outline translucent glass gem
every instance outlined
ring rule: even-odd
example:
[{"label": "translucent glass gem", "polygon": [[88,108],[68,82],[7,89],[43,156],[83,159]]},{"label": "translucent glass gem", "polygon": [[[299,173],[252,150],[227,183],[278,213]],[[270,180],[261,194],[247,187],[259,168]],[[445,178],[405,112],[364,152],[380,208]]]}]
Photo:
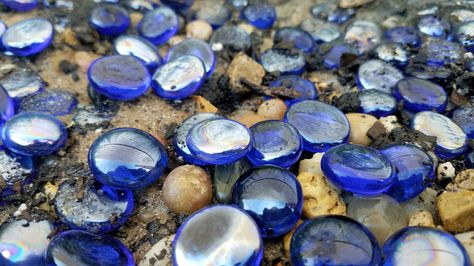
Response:
[{"label": "translucent glass gem", "polygon": [[470,261],[465,249],[461,243],[452,235],[446,232],[433,228],[432,227],[407,227],[399,231],[393,235],[384,243],[383,250],[386,265],[409,265],[415,262],[419,265],[434,265],[438,266],[447,265],[458,265],[466,266],[470,265]]},{"label": "translucent glass gem", "polygon": [[446,108],[448,97],[446,91],[440,86],[430,81],[413,77],[409,77],[401,80],[397,83],[394,89],[394,94],[398,101],[403,102],[403,108],[415,112],[435,110],[438,112],[443,112]]},{"label": "translucent glass gem", "polygon": [[179,27],[178,22],[178,18],[175,12],[171,9],[165,6],[161,6],[151,11],[147,12],[137,26],[138,31],[140,35],[151,42],[156,45],[160,45],[166,43],[171,37],[175,35]]},{"label": "translucent glass gem", "polygon": [[263,242],[258,228],[252,218],[241,209],[227,205],[216,205],[201,210],[188,217],[178,230],[172,246],[172,255],[173,265],[179,266],[190,265],[242,265],[257,266],[261,263],[263,252]]},{"label": "translucent glass gem", "polygon": [[324,60],[323,63],[325,67],[331,70],[333,70],[338,69],[341,65],[342,56],[348,54],[357,55],[357,50],[351,45],[343,43],[344,44],[338,44],[334,45],[328,53],[324,56]]},{"label": "translucent glass gem", "polygon": [[439,38],[446,38],[451,28],[451,26],[449,22],[438,16],[434,15],[426,15],[428,16],[424,16],[418,21],[417,25],[418,29],[421,33],[434,37]]},{"label": "translucent glass gem", "polygon": [[421,52],[426,55],[427,59],[427,64],[431,66],[442,66],[451,63],[455,63],[461,61],[464,53],[464,49],[460,44],[443,40],[437,39],[431,39],[422,44]]},{"label": "translucent glass gem", "polygon": [[362,64],[359,68],[357,75],[357,83],[361,89],[376,89],[387,93],[391,93],[392,88],[404,77],[401,71],[387,63],[380,60],[369,60]]},{"label": "translucent glass gem", "polygon": [[219,2],[214,2],[210,1],[209,3],[204,2],[194,15],[197,20],[203,20],[208,22],[213,28],[217,28],[221,26],[230,19],[231,13],[229,9],[224,5],[217,3]]},{"label": "translucent glass gem", "polygon": [[130,191],[116,190],[104,185],[98,183],[87,186],[81,192],[76,188],[75,183],[66,181],[60,187],[55,198],[55,213],[59,216],[61,221],[72,228],[83,229],[95,233],[106,233],[117,229],[123,225],[131,214],[133,210],[133,193]]},{"label": "translucent glass gem", "polygon": [[204,64],[198,57],[191,55],[186,55],[171,60],[157,69],[152,79],[151,85],[157,95],[166,99],[182,99],[190,96],[196,92],[200,88],[206,77],[206,70]]},{"label": "translucent glass gem", "polygon": [[433,136],[437,137],[436,142],[436,147],[435,151],[438,156],[442,158],[453,158],[464,153],[466,151],[467,139],[466,133],[456,124],[452,120],[445,116],[431,111],[424,111],[416,114],[412,121],[412,128],[421,132],[429,136]]},{"label": "translucent glass gem", "polygon": [[297,228],[291,239],[290,246],[290,254],[292,265],[299,266],[328,265],[360,265],[375,266],[381,264],[381,252],[377,242],[371,232],[363,225],[351,219],[344,216],[329,215],[327,216],[320,216],[313,219],[307,220]]},{"label": "translucent glass gem", "polygon": [[396,171],[396,177],[394,182],[391,186],[385,193],[400,202],[402,202],[414,198],[423,192],[435,174],[434,169],[434,165],[430,157],[422,150],[416,146],[408,144],[401,144],[399,145],[391,145],[380,148],[380,151],[393,165]]},{"label": "translucent glass gem", "polygon": [[273,72],[278,71],[282,74],[301,74],[304,70],[306,62],[303,53],[299,51],[281,48],[271,48],[263,52],[260,56],[260,61],[265,70],[269,72]]},{"label": "translucent glass gem", "polygon": [[250,36],[246,31],[241,28],[237,26],[224,26],[214,31],[212,36],[210,40],[210,44],[213,50],[220,50],[216,48],[222,44],[222,48],[228,47],[235,51],[245,51],[249,49],[251,45],[251,40]]},{"label": "translucent glass gem", "polygon": [[39,3],[39,1],[37,0],[3,0],[2,3],[12,9],[16,11],[22,12],[26,12],[31,10],[37,7]]},{"label": "translucent glass gem", "polygon": [[135,57],[141,60],[150,71],[154,71],[156,68],[162,64],[162,59],[158,52],[157,48],[151,43],[145,39],[138,36],[130,35],[123,35],[114,40],[113,46],[116,53],[120,55],[130,55]]},{"label": "translucent glass gem", "polygon": [[48,20],[40,18],[32,18],[17,23],[8,28],[2,37],[3,46],[10,52],[19,56],[27,56],[39,53],[48,47],[52,41],[54,33],[53,25]]},{"label": "translucent glass gem", "polygon": [[169,50],[166,56],[166,61],[170,61],[177,58],[187,55],[192,55],[198,57],[204,63],[206,70],[207,76],[210,76],[214,70],[216,58],[214,53],[208,43],[198,39],[188,38],[175,46]]},{"label": "translucent glass gem", "polygon": [[256,222],[264,238],[271,238],[280,236],[291,230],[296,224],[302,212],[303,196],[301,186],[295,176],[289,171],[283,168],[267,165],[252,170],[241,176],[234,186],[233,193],[233,203],[246,211]]},{"label": "translucent glass gem", "polygon": [[276,11],[273,5],[266,4],[257,4],[253,5],[248,5],[242,10],[240,15],[242,19],[246,21],[250,24],[259,29],[268,29],[272,27],[277,17]]},{"label": "translucent glass gem", "polygon": [[183,157],[184,161],[192,164],[199,165],[206,165],[206,163],[200,160],[195,156],[191,152],[187,146],[186,139],[188,133],[192,127],[198,123],[203,121],[212,119],[223,118],[222,116],[214,113],[201,113],[191,116],[181,123],[177,130],[173,143],[176,152],[179,156]]},{"label": "translucent glass gem", "polygon": [[403,66],[407,65],[410,57],[410,53],[402,44],[396,43],[383,43],[378,46],[374,49],[374,53],[376,57],[388,63],[391,63],[397,66],[403,67]]},{"label": "translucent glass gem", "polygon": [[195,0],[162,0],[161,3],[170,7],[176,10],[183,11],[187,10],[188,9],[193,5],[194,1]]},{"label": "translucent glass gem", "polygon": [[0,229],[0,264],[8,266],[37,265],[45,265],[44,254],[50,241],[49,237],[53,232],[53,224],[46,220],[35,222],[29,222],[25,220],[20,220],[4,224]]},{"label": "translucent glass gem", "polygon": [[15,67],[12,71],[4,76],[0,80],[0,84],[5,88],[9,95],[13,98],[20,98],[32,95],[41,91],[44,90],[44,86],[43,82],[41,78],[37,73],[30,69],[26,68],[21,68]]},{"label": "translucent glass gem", "polygon": [[151,135],[138,129],[132,128],[119,128],[108,131],[95,140],[90,149],[88,158],[89,166],[96,179],[102,183],[118,189],[126,189],[136,190],[147,186],[158,180],[167,166],[168,158],[166,151],[163,145]]},{"label": "translucent glass gem", "polygon": [[421,43],[421,38],[416,28],[412,27],[402,26],[397,27],[391,28],[386,31],[385,32],[385,37],[388,41],[405,45],[408,45],[414,47],[419,47]]},{"label": "translucent glass gem", "polygon": [[131,22],[127,10],[118,5],[106,4],[102,4],[97,6],[93,9],[89,20],[92,27],[98,31],[100,35],[109,36],[114,36],[119,35],[127,30]]},{"label": "translucent glass gem", "polygon": [[5,32],[7,28],[7,26],[1,19],[0,22],[0,50],[3,50],[4,48],[3,44],[1,40],[3,35]]},{"label": "translucent glass gem", "polygon": [[300,27],[311,35],[316,43],[324,43],[331,42],[337,39],[341,36],[341,32],[337,26],[331,23],[326,22],[318,19],[306,19],[301,23]]},{"label": "translucent glass gem", "polygon": [[376,195],[385,191],[391,186],[395,179],[396,173],[394,168],[390,162],[378,151],[372,148],[358,145],[348,144],[342,144],[328,150],[322,157],[321,168],[324,174],[332,184],[334,184],[337,188],[361,195]]},{"label": "translucent glass gem", "polygon": [[283,75],[269,84],[270,88],[278,87],[282,87],[294,90],[296,94],[298,94],[301,96],[294,98],[292,102],[300,100],[306,100],[304,99],[314,100],[318,99],[317,91],[314,83],[306,79],[301,78],[300,76],[294,75]]},{"label": "translucent glass gem", "polygon": [[467,51],[474,52],[474,22],[467,22],[462,25],[457,29],[456,36],[457,41],[461,43]]},{"label": "translucent glass gem", "polygon": [[16,153],[32,156],[43,156],[48,155],[58,150],[66,143],[68,135],[66,129],[61,121],[50,115],[41,113],[26,112],[21,114],[16,115],[4,124],[2,131],[2,138],[4,146]]},{"label": "translucent glass gem", "polygon": [[295,48],[300,50],[304,52],[311,52],[314,46],[314,42],[312,36],[306,32],[298,28],[294,27],[285,27],[279,29],[275,32],[274,39],[274,43],[282,42],[286,44],[291,44]]},{"label": "translucent glass gem", "polygon": [[91,64],[88,71],[88,77],[90,85],[101,94],[106,96],[111,99],[118,100],[129,100],[134,99],[144,94],[147,90],[151,82],[151,78],[149,72],[139,59],[132,56],[120,55],[116,55],[114,56],[106,56],[98,59]]},{"label": "translucent glass gem", "polygon": [[0,129],[4,122],[10,119],[14,114],[14,105],[13,101],[5,89],[0,84]]},{"label": "translucent glass gem", "polygon": [[224,165],[216,165],[214,171],[213,179],[214,189],[215,196],[218,202],[225,204],[229,204],[231,202],[232,192],[233,187],[236,181],[246,172],[252,168],[251,163],[245,158],[244,158],[232,163]]},{"label": "translucent glass gem", "polygon": [[125,245],[115,238],[104,235],[98,235],[80,230],[69,230],[56,235],[51,241],[47,249],[45,256],[47,265],[53,266],[72,265],[79,265],[122,266],[131,266],[135,265],[132,254]]},{"label": "translucent glass gem", "polygon": [[317,152],[324,151],[335,145],[347,142],[349,136],[350,126],[346,116],[337,108],[327,104],[317,101],[307,100],[292,104],[289,108],[285,116],[285,121],[286,121],[296,127],[303,139],[304,149],[311,152]]},{"label": "translucent glass gem", "polygon": [[452,121],[458,125],[460,126],[470,139],[474,139],[474,107],[470,107],[466,106],[467,107],[461,107],[454,110],[452,114]]},{"label": "translucent glass gem", "polygon": [[369,21],[360,20],[354,22],[348,26],[346,33],[343,40],[347,43],[353,44],[356,48],[360,54],[367,52],[380,43],[382,36],[382,32],[378,25],[373,22]]},{"label": "translucent glass gem", "polygon": [[[35,176],[36,170],[34,162],[32,157],[30,156],[16,154],[10,151],[6,150],[0,150],[0,180],[2,183],[2,187],[0,187],[0,198],[7,199],[7,197],[22,192],[22,188],[26,185],[30,183]],[[20,190],[17,188],[20,187]]]},{"label": "translucent glass gem", "polygon": [[41,112],[50,114],[56,116],[61,116],[69,114],[76,108],[78,102],[75,96],[71,93],[66,91],[54,90],[49,90],[21,99],[21,100],[17,108],[18,112]]},{"label": "translucent glass gem", "polygon": [[358,97],[360,101],[360,111],[364,113],[370,114],[378,117],[387,116],[393,113],[397,110],[397,102],[395,98],[391,94],[387,93],[374,89],[370,89],[368,90],[363,90],[358,93]]}]

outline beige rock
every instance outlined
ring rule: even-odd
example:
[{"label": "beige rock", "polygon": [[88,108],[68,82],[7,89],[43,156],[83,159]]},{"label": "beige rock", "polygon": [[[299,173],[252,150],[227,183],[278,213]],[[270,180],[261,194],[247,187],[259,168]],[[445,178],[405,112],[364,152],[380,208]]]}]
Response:
[{"label": "beige rock", "polygon": [[285,102],[280,99],[274,98],[276,99],[271,99],[264,102],[258,107],[257,114],[271,120],[283,120],[285,114],[287,110],[287,106],[286,106]]},{"label": "beige rock", "polygon": [[348,119],[351,127],[349,141],[353,144],[357,144],[367,146],[371,143],[371,139],[367,136],[367,132],[377,120],[374,116],[366,114],[358,113],[349,113],[345,115]]},{"label": "beige rock", "polygon": [[248,33],[249,34],[250,34],[256,29],[251,25],[246,23],[242,23],[237,26],[242,29]]},{"label": "beige rock", "polygon": [[252,111],[248,110],[237,110],[228,117],[231,119],[237,121],[243,124],[247,127],[249,128],[253,125],[259,122],[267,120],[265,117],[259,115]]},{"label": "beige rock", "polygon": [[70,27],[66,28],[62,34],[62,36],[64,40],[65,43],[71,46],[74,46],[79,44],[75,33]]},{"label": "beige rock", "polygon": [[388,133],[392,131],[394,129],[401,126],[398,122],[397,117],[393,115],[389,116],[383,117],[382,116],[379,120],[380,123],[382,123]]},{"label": "beige rock", "polygon": [[456,191],[461,190],[461,189],[474,191],[474,169],[467,169],[457,174],[455,178],[451,183],[447,185],[446,189],[450,191]]},{"label": "beige rock", "polygon": [[457,233],[469,231],[474,229],[474,191],[465,190],[461,190],[457,192],[445,192],[438,196],[437,199],[436,206],[438,210],[438,213],[443,225],[443,228],[448,231]]},{"label": "beige rock", "polygon": [[290,247],[291,239],[296,229],[302,222],[302,220],[298,220],[296,226],[283,237],[283,244],[285,251],[286,256],[289,257],[290,257]]},{"label": "beige rock", "polygon": [[216,107],[206,99],[204,97],[200,96],[193,96],[193,98],[196,104],[196,111],[199,113],[204,113],[202,112],[209,113],[216,113],[219,111],[217,107]]},{"label": "beige rock", "polygon": [[172,243],[174,239],[175,235],[171,235],[163,238],[150,248],[150,249],[141,260],[137,266],[166,266],[171,265]]},{"label": "beige rock", "polygon": [[324,175],[321,169],[321,160],[324,153],[315,153],[312,158],[308,159],[301,160],[299,165],[299,169],[298,173],[300,174],[304,172],[307,172],[315,175],[319,175],[324,176]]},{"label": "beige rock", "polygon": [[74,54],[74,60],[77,65],[79,65],[80,69],[84,72],[86,72],[88,69],[90,64],[100,56],[91,52],[79,51]]},{"label": "beige rock", "polygon": [[433,217],[431,213],[427,211],[419,211],[411,216],[409,219],[408,226],[418,226],[435,227],[434,221]]},{"label": "beige rock", "polygon": [[332,214],[345,215],[346,213],[346,206],[335,189],[330,185],[322,175],[316,175],[311,173],[303,172],[297,177],[301,185],[304,198],[303,211],[303,215],[308,218],[313,218],[320,215]]},{"label": "beige rock", "polygon": [[194,38],[206,41],[211,37],[213,30],[211,26],[209,23],[203,20],[196,20],[191,22],[186,25],[186,33],[187,37],[192,38]]},{"label": "beige rock", "polygon": [[133,12],[129,14],[131,22],[131,26],[135,28],[141,20],[143,18],[143,14],[138,12]]},{"label": "beige rock", "polygon": [[186,36],[182,35],[176,35],[174,36],[168,40],[168,44],[172,46],[174,46],[186,39]]},{"label": "beige rock", "polygon": [[232,61],[229,66],[227,70],[227,74],[229,75],[231,84],[234,88],[242,90],[240,83],[240,79],[244,78],[253,83],[259,85],[261,84],[262,80],[265,75],[265,71],[261,65],[243,53],[239,53]]},{"label": "beige rock", "polygon": [[372,2],[375,0],[340,0],[339,2],[339,6],[342,8],[349,8],[358,7]]},{"label": "beige rock", "polygon": [[469,256],[471,261],[471,265],[474,265],[474,231],[470,231],[460,234],[456,234],[455,237],[459,240],[466,250],[468,255]]}]

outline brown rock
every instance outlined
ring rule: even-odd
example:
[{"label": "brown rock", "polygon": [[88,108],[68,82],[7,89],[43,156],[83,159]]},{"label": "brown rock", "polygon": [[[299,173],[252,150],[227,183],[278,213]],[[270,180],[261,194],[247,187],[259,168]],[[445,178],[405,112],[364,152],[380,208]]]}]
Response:
[{"label": "brown rock", "polygon": [[451,183],[447,185],[446,189],[449,191],[454,191],[463,190],[461,189],[467,190],[474,191],[474,169],[467,169],[457,174],[455,178]]},{"label": "brown rock", "polygon": [[75,33],[70,27],[66,28],[62,34],[63,38],[64,38],[64,42],[68,45],[73,46],[75,46],[79,44]]},{"label": "brown rock", "polygon": [[418,226],[435,227],[434,221],[433,217],[430,212],[421,210],[423,211],[421,211],[417,212],[410,217],[409,219],[408,226]]},{"label": "brown rock", "polygon": [[199,113],[216,113],[219,111],[217,107],[216,107],[206,99],[204,97],[200,96],[193,96],[196,106],[196,111]]},{"label": "brown rock", "polygon": [[367,146],[371,143],[371,139],[367,135],[368,130],[372,127],[377,120],[375,117],[367,114],[357,113],[349,113],[345,115],[348,119],[351,127],[349,141],[353,144],[357,144]]},{"label": "brown rock", "polygon": [[244,78],[254,84],[259,85],[261,84],[262,80],[265,75],[265,71],[261,65],[243,53],[239,53],[232,61],[229,66],[227,70],[227,74],[230,78],[230,83],[232,87],[240,91],[245,90],[241,87],[240,83],[240,79]]},{"label": "brown rock", "polygon": [[372,2],[375,0],[340,0],[339,5],[342,8],[349,8],[358,7]]},{"label": "brown rock", "polygon": [[211,37],[213,30],[211,26],[209,23],[203,20],[198,20],[190,22],[186,26],[186,33],[187,37],[192,38],[194,38],[206,41]]},{"label": "brown rock", "polygon": [[457,233],[469,231],[474,229],[474,191],[465,190],[461,190],[457,192],[445,192],[438,196],[437,199],[436,206],[438,210],[439,216],[443,224],[443,228],[448,231]]},{"label": "brown rock", "polygon": [[276,99],[271,99],[264,102],[258,107],[257,114],[271,120],[283,120],[285,114],[287,109],[285,102],[280,99],[274,98]]}]

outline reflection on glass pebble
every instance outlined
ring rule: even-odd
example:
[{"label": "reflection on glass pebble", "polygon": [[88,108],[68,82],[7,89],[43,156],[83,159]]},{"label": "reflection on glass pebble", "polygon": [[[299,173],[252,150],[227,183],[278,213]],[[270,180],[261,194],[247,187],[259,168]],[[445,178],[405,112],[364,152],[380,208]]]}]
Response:
[{"label": "reflection on glass pebble", "polygon": [[76,108],[78,102],[75,96],[71,93],[66,91],[54,90],[49,90],[21,99],[18,108],[18,112],[42,112],[50,114],[56,116],[61,116],[69,114]]},{"label": "reflection on glass pebble", "polygon": [[240,16],[241,16],[241,19],[246,21],[250,24],[257,28],[262,29],[268,29],[272,27],[277,17],[276,11],[273,5],[266,4],[257,4],[253,5],[249,5],[242,9]]},{"label": "reflection on glass pebble", "polygon": [[357,51],[352,45],[344,43],[340,44],[338,44],[334,45],[328,53],[324,56],[324,60],[323,63],[325,67],[331,70],[338,69],[341,65],[342,56],[345,55],[352,55],[357,56]]},{"label": "reflection on glass pebble", "polygon": [[152,2],[149,0],[128,0],[127,2],[127,6],[130,8],[134,10],[143,11],[150,11],[157,7],[157,4]]},{"label": "reflection on glass pebble", "polygon": [[0,50],[3,50],[4,48],[2,40],[1,42],[2,37],[5,32],[7,28],[7,26],[1,19],[0,22]]},{"label": "reflection on glass pebble", "polygon": [[214,193],[216,198],[218,202],[224,204],[228,204],[231,202],[232,190],[236,181],[246,172],[252,168],[251,163],[245,158],[243,158],[230,164],[222,165],[216,165],[214,171],[213,179],[214,189]]},{"label": "reflection on glass pebble", "polygon": [[250,36],[246,31],[241,28],[237,26],[224,26],[214,31],[212,36],[210,40],[210,44],[213,50],[221,44],[224,48],[228,47],[235,51],[245,51],[249,49],[251,45],[251,40]]},{"label": "reflection on glass pebble", "polygon": [[194,1],[195,0],[161,0],[160,2],[163,4],[172,8],[175,10],[181,11],[185,11],[191,7],[193,5]]},{"label": "reflection on glass pebble", "polygon": [[209,0],[209,3],[205,2],[202,4],[195,14],[195,18],[199,20],[203,20],[208,22],[213,28],[217,28],[221,26],[230,19],[231,13],[229,9],[224,5]]},{"label": "reflection on glass pebble", "polygon": [[367,52],[380,43],[382,36],[382,32],[378,25],[373,22],[369,21],[360,20],[352,23],[347,29],[346,33],[343,40],[347,43],[353,44],[356,48],[360,54]]},{"label": "reflection on glass pebble", "polygon": [[43,82],[41,78],[37,73],[32,70],[28,68],[21,68],[15,67],[12,71],[7,74],[0,79],[0,84],[5,88],[9,95],[13,98],[20,98],[32,95],[41,91],[44,90],[44,86]]},{"label": "reflection on glass pebble", "polygon": [[198,57],[204,63],[206,70],[207,76],[210,76],[214,70],[216,58],[214,53],[208,43],[197,39],[190,38],[181,42],[169,50],[166,56],[166,61],[170,61],[177,58],[188,55],[192,55]]},{"label": "reflection on glass pebble", "polygon": [[318,99],[317,90],[313,82],[306,79],[301,78],[300,76],[294,75],[283,75],[278,78],[270,83],[269,86],[270,88],[281,87],[293,90],[295,94],[300,96],[296,97],[286,103],[289,104],[294,102],[307,99],[314,100]]},{"label": "reflection on glass pebble", "polygon": [[141,36],[148,40],[152,43],[156,45],[160,45],[166,43],[171,37],[175,35],[179,27],[178,22],[178,18],[175,12],[171,9],[165,6],[161,6],[151,11],[147,12],[137,26],[138,31]]},{"label": "reflection on glass pebble", "polygon": [[312,36],[303,30],[295,27],[285,27],[279,29],[275,32],[274,39],[274,43],[282,42],[289,45],[304,52],[311,52],[314,46],[314,42]]},{"label": "reflection on glass pebble", "polygon": [[317,43],[324,43],[331,42],[337,39],[341,36],[341,32],[337,26],[331,23],[326,22],[318,19],[306,19],[300,25],[301,29],[307,32],[312,36],[313,40]]},{"label": "reflection on glass pebble", "polygon": [[464,52],[463,48],[460,44],[443,40],[437,39],[430,39],[422,45],[421,53],[425,54],[427,58],[427,64],[433,66],[440,66],[445,65],[451,63],[455,63],[461,60],[463,56]]},{"label": "reflection on glass pebble", "polygon": [[13,25],[6,30],[2,37],[3,46],[10,52],[19,56],[27,56],[39,53],[48,47],[52,41],[54,33],[53,25],[48,20],[40,18],[34,18],[30,19],[24,20]]},{"label": "reflection on glass pebble", "polygon": [[16,11],[21,12],[26,12],[32,10],[38,6],[39,2],[39,0],[3,0],[2,3],[6,6]]},{"label": "reflection on glass pebble", "polygon": [[467,51],[474,52],[474,22],[468,22],[462,25],[457,29],[456,36],[457,41],[461,43]]},{"label": "reflection on glass pebble", "polygon": [[120,55],[130,55],[135,57],[141,60],[146,66],[150,71],[154,71],[156,68],[162,64],[162,59],[156,47],[151,43],[145,39],[138,36],[130,35],[123,35],[114,40],[113,47],[115,52]]},{"label": "reflection on glass pebble", "polygon": [[260,56],[260,61],[265,70],[269,72],[273,72],[278,71],[282,74],[301,74],[304,70],[306,62],[304,56],[302,52],[288,49],[280,48],[271,48],[263,52]]},{"label": "reflection on glass pebble", "polygon": [[410,55],[409,51],[402,45],[397,43],[385,43],[376,47],[374,51],[375,55],[381,60],[382,60],[388,63],[392,63],[397,66],[404,66],[409,63],[408,62]]},{"label": "reflection on glass pebble", "polygon": [[450,23],[446,21],[442,18],[438,16],[432,15],[426,15],[428,16],[424,16],[418,21],[417,25],[418,29],[421,33],[434,37],[439,38],[446,38],[451,28],[451,27]]},{"label": "reflection on glass pebble", "polygon": [[[16,154],[8,150],[0,150],[0,179],[3,185],[0,189],[0,197],[5,200],[8,196],[23,192],[22,191],[22,188],[26,185],[31,183],[36,174],[36,169],[35,164],[32,157],[30,156]],[[20,189],[18,192],[18,185],[20,183]]]},{"label": "reflection on glass pebble", "polygon": [[361,112],[373,115],[379,117],[387,116],[393,113],[397,110],[397,102],[395,98],[391,94],[387,93],[374,89],[370,89],[368,90],[364,90],[358,93],[358,97],[360,101],[360,110]]},{"label": "reflection on glass pebble", "polygon": [[172,246],[172,255],[173,265],[179,266],[190,265],[243,265],[256,266],[261,264],[263,253],[263,242],[258,228],[252,218],[241,209],[227,205],[216,205],[201,210],[188,217],[178,230]]},{"label": "reflection on glass pebble", "polygon": [[99,5],[93,9],[90,18],[90,22],[92,27],[98,31],[100,35],[108,36],[112,36],[119,35],[127,30],[131,22],[128,13],[125,9],[118,5]]},{"label": "reflection on glass pebble", "polygon": [[392,88],[396,85],[397,82],[403,78],[403,75],[401,71],[387,63],[380,60],[369,60],[362,64],[359,68],[357,75],[357,83],[361,89],[376,89],[387,93],[391,93]]},{"label": "reflection on glass pebble", "polygon": [[12,99],[9,95],[7,91],[0,84],[0,127],[8,120],[13,116],[15,111],[14,108],[14,104]]},{"label": "reflection on glass pebble", "polygon": [[403,26],[398,26],[400,27],[395,27],[387,30],[386,32],[385,30],[385,37],[388,41],[405,45],[409,45],[413,47],[418,47],[421,43],[421,38],[417,29],[413,27]]},{"label": "reflection on glass pebble", "polygon": [[95,140],[90,149],[88,158],[89,166],[96,179],[102,183],[118,189],[133,190],[145,187],[153,183],[160,177],[167,166],[168,158],[166,151],[163,145],[151,135],[138,129],[132,128],[116,128],[105,133]]},{"label": "reflection on glass pebble", "polygon": [[403,103],[403,108],[415,112],[434,110],[438,112],[443,112],[445,109],[447,104],[448,98],[446,91],[440,86],[427,80],[411,77],[400,80],[396,85],[394,91],[395,96],[399,102]]},{"label": "reflection on glass pebble", "polygon": [[470,10],[464,9],[457,9],[459,10],[455,10],[450,13],[450,17],[455,19],[455,21],[463,23],[466,22],[474,21],[474,12]]},{"label": "reflection on glass pebble", "polygon": [[461,107],[454,110],[452,114],[452,121],[458,125],[460,126],[470,139],[474,139],[474,107],[470,107],[466,106],[467,107]]}]

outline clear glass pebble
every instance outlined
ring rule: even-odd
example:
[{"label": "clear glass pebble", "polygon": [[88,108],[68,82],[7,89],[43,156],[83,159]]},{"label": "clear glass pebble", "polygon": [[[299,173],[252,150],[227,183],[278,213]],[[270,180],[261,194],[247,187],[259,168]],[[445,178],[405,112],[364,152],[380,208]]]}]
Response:
[{"label": "clear glass pebble", "polygon": [[281,87],[294,90],[295,94],[298,94],[299,96],[292,99],[293,100],[285,101],[289,104],[302,100],[314,100],[318,99],[318,95],[317,90],[313,82],[306,79],[301,78],[300,76],[294,75],[283,75],[278,78],[270,83],[269,86],[270,88]]},{"label": "clear glass pebble", "polygon": [[452,121],[462,128],[465,133],[467,134],[468,138],[473,139],[474,139],[474,107],[470,107],[466,106],[464,107],[460,107],[454,110],[451,117]]},{"label": "clear glass pebble", "polygon": [[3,45],[5,49],[17,56],[30,56],[39,53],[48,47],[52,41],[54,34],[53,25],[48,20],[41,18],[33,18],[18,22],[7,29],[2,38]]},{"label": "clear glass pebble", "polygon": [[219,203],[226,204],[230,204],[232,195],[232,190],[236,181],[246,172],[252,168],[251,164],[245,157],[239,160],[229,164],[223,165],[216,165],[214,169],[213,181],[214,187],[214,193],[216,198]]},{"label": "clear glass pebble", "polygon": [[366,53],[380,43],[383,34],[381,30],[378,25],[370,21],[360,20],[354,22],[348,26],[344,39],[345,42],[354,45],[360,54]]},{"label": "clear glass pebble", "polygon": [[151,11],[147,12],[137,26],[138,31],[141,36],[148,40],[155,45],[160,45],[166,43],[171,37],[175,35],[179,28],[178,21],[178,17],[175,12],[171,9],[165,6],[161,6]]},{"label": "clear glass pebble", "polygon": [[277,14],[274,6],[267,4],[261,4],[259,3],[254,5],[249,5],[242,9],[240,16],[242,20],[246,21],[253,26],[259,29],[270,29],[273,25],[277,17]]},{"label": "clear glass pebble", "polygon": [[379,117],[387,116],[394,113],[397,109],[397,102],[395,98],[391,94],[383,92],[379,90],[373,89],[363,90],[358,93],[358,97],[360,101],[360,110],[361,112],[373,115]]},{"label": "clear glass pebble", "polygon": [[418,21],[417,26],[419,31],[424,34],[437,38],[446,38],[449,33],[450,29],[451,31],[451,26],[449,22],[438,16],[434,15],[426,15],[428,16],[424,16]]},{"label": "clear glass pebble", "polygon": [[250,36],[246,31],[241,28],[237,26],[223,26],[213,32],[213,34],[210,40],[210,44],[214,51],[218,45],[222,45],[224,48],[228,47],[235,51],[244,51],[248,50],[251,46],[251,40]]},{"label": "clear glass pebble", "polygon": [[32,70],[28,68],[24,68],[14,67],[11,71],[0,79],[0,84],[5,88],[9,95],[13,98],[20,98],[28,96],[35,94],[44,90],[44,86],[43,82],[41,78],[37,73]]},{"label": "clear glass pebble", "polygon": [[131,23],[127,10],[118,5],[107,4],[103,4],[95,7],[92,11],[90,18],[90,23],[93,28],[97,30],[100,35],[107,36],[114,36],[119,35],[123,33],[127,30]]},{"label": "clear glass pebble", "polygon": [[416,28],[412,27],[404,26],[399,26],[397,27],[391,28],[386,31],[385,32],[385,37],[388,41],[405,45],[408,45],[412,47],[419,47],[422,41],[419,32]]},{"label": "clear glass pebble", "polygon": [[365,90],[368,89],[376,89],[387,93],[391,93],[393,87],[404,77],[402,72],[396,68],[389,64],[383,61],[374,59],[367,61],[360,66],[357,75],[357,82],[360,88]]},{"label": "clear glass pebble", "polygon": [[265,70],[269,72],[273,72],[278,71],[282,74],[300,74],[304,71],[306,63],[303,53],[299,51],[294,51],[289,49],[279,48],[271,48],[263,52],[260,56],[260,61]]},{"label": "clear glass pebble", "polygon": [[274,43],[282,42],[286,44],[291,44],[295,48],[300,50],[304,52],[311,52],[314,47],[314,42],[312,36],[303,30],[295,27],[286,27],[278,29],[275,33],[274,38]]},{"label": "clear glass pebble", "polygon": [[56,90],[49,90],[21,99],[17,108],[19,113],[24,112],[40,112],[45,113],[56,116],[63,116],[71,113],[76,107],[78,102],[75,96],[71,93],[66,91]]},{"label": "clear glass pebble", "polygon": [[132,35],[123,35],[114,40],[113,45],[115,53],[122,55],[130,55],[135,57],[141,60],[146,66],[150,71],[153,71],[162,64],[162,59],[156,47],[151,43],[147,40],[141,37]]},{"label": "clear glass pebble", "polygon": [[341,36],[341,32],[337,26],[331,23],[326,22],[318,19],[306,19],[300,24],[301,29],[307,32],[312,36],[313,40],[317,43],[326,43],[334,41]]},{"label": "clear glass pebble", "polygon": [[213,28],[217,28],[223,25],[230,19],[231,15],[231,11],[225,6],[216,1],[210,1],[208,2],[204,2],[195,14],[195,18],[199,20],[203,20],[208,22]]},{"label": "clear glass pebble", "polygon": [[0,127],[1,129],[2,125],[14,115],[15,111],[14,103],[12,99],[9,95],[7,91],[0,84]]},{"label": "clear glass pebble", "polygon": [[30,11],[34,9],[38,6],[39,2],[39,0],[3,0],[2,3],[3,4],[8,7],[16,11],[21,12],[26,12]]},{"label": "clear glass pebble", "polygon": [[448,96],[444,88],[430,81],[412,77],[408,77],[399,81],[396,85],[394,91],[395,96],[399,102],[403,103],[403,108],[415,112],[435,110],[438,112],[443,112],[446,108],[448,100]]},{"label": "clear glass pebble", "polygon": [[210,76],[214,70],[216,59],[215,55],[213,51],[208,43],[198,39],[188,38],[170,49],[165,57],[167,62],[180,57],[188,55],[192,55],[199,58],[204,63],[207,75]]}]

